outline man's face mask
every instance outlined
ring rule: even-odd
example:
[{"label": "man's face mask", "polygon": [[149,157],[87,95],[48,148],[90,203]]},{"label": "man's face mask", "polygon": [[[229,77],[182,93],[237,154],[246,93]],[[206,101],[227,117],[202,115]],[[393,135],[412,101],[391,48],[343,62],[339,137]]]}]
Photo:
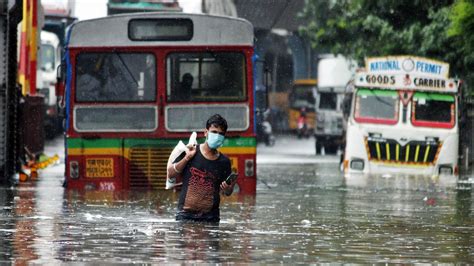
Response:
[{"label": "man's face mask", "polygon": [[222,146],[225,138],[223,135],[217,133],[209,132],[208,131],[207,140],[208,146],[212,149],[216,149]]}]

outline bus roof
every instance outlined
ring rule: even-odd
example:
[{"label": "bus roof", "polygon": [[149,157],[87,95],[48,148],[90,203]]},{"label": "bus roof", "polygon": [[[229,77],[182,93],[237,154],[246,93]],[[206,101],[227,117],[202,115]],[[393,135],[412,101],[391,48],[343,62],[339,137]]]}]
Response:
[{"label": "bus roof", "polygon": [[[193,45],[197,46],[202,45],[238,45],[253,46],[254,37],[252,24],[246,20],[239,18],[228,17],[203,14],[193,14],[170,12],[148,12],[144,13],[135,13],[115,15],[101,18],[81,21],[75,23],[69,30],[70,32],[69,47],[119,47],[142,46],[164,45],[171,46]],[[129,22],[132,20],[147,20],[160,19],[187,19],[192,21],[192,36],[189,41],[177,40],[131,40],[129,33]]]}]

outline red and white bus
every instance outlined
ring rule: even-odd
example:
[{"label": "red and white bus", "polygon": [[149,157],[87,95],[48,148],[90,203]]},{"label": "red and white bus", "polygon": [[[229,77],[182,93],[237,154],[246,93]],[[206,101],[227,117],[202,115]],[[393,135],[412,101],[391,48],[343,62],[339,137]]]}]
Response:
[{"label": "red and white bus", "polygon": [[[253,64],[253,26],[244,19],[197,14],[171,13],[133,13],[77,22],[68,31],[66,74],[66,187],[105,190],[144,188],[161,189],[165,187],[167,158],[179,140],[187,141],[193,131],[198,132],[198,142],[203,142],[205,122],[210,115],[218,113],[225,117],[229,126],[226,140],[220,151],[229,156],[234,171],[239,172],[238,185],[241,193],[252,194],[256,192],[256,147],[254,117]],[[183,80],[189,81],[186,88]]]}]

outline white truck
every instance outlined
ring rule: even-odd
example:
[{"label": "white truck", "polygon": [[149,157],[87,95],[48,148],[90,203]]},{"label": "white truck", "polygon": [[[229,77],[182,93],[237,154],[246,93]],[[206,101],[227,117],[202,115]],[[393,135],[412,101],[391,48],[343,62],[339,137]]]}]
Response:
[{"label": "white truck", "polygon": [[460,85],[459,80],[449,78],[449,64],[431,59],[413,56],[387,56],[383,57],[366,58],[365,71],[357,73],[354,79],[354,89],[349,119],[347,128],[346,143],[343,165],[346,178],[350,180],[361,175],[384,175],[447,176],[454,180],[459,176],[458,161],[459,127],[458,114],[459,89]]},{"label": "white truck", "polygon": [[37,92],[44,95],[45,105],[45,120],[44,122],[46,137],[54,137],[57,133],[61,131],[62,123],[62,118],[55,90],[56,80],[56,71],[61,59],[61,47],[59,39],[56,34],[46,31],[41,31],[41,44],[38,52],[37,83]]},{"label": "white truck", "polygon": [[356,62],[348,59],[340,55],[321,59],[318,64],[318,83],[316,95],[315,108],[315,115],[316,119],[314,132],[315,140],[315,146],[316,154],[334,153],[343,149],[343,130],[344,124],[341,105],[346,91],[346,85],[353,77],[357,66]]}]

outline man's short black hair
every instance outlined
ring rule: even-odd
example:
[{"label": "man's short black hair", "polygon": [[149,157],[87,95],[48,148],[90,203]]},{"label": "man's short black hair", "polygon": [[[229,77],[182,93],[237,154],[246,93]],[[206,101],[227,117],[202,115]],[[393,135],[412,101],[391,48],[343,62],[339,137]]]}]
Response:
[{"label": "man's short black hair", "polygon": [[213,125],[220,128],[225,132],[227,131],[227,126],[228,128],[227,122],[222,116],[218,114],[214,114],[207,120],[206,125],[206,129],[208,129]]}]

